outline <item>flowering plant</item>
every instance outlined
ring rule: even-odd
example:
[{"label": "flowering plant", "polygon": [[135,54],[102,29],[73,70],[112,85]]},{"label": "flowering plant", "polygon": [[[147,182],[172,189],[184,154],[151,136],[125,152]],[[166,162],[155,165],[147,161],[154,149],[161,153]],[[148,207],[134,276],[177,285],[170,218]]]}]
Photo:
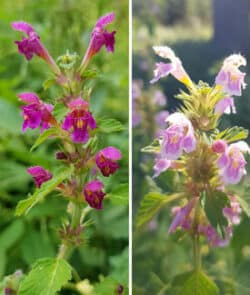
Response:
[{"label": "flowering plant", "polygon": [[[82,281],[74,267],[67,262],[76,248],[87,243],[88,231],[92,224],[89,214],[94,210],[98,211],[105,208],[104,202],[109,199],[116,204],[125,204],[127,199],[127,184],[122,184],[112,192],[105,189],[106,179],[115,173],[119,168],[119,161],[122,157],[121,151],[113,146],[103,147],[103,136],[113,132],[118,132],[124,129],[121,123],[114,119],[97,118],[92,113],[91,103],[92,89],[89,82],[97,77],[95,71],[87,69],[93,57],[104,47],[109,52],[113,53],[115,44],[115,31],[109,32],[105,27],[114,21],[115,13],[110,13],[98,19],[92,32],[88,48],[80,64],[77,64],[78,55],[67,53],[55,61],[51,56],[33,27],[25,22],[12,22],[12,29],[22,32],[25,36],[20,41],[16,41],[19,53],[29,60],[36,56],[42,59],[47,63],[53,74],[53,78],[44,83],[44,88],[50,87],[55,84],[60,88],[59,98],[51,99],[47,103],[35,93],[29,91],[17,95],[22,104],[21,108],[23,119],[22,131],[25,132],[29,129],[40,129],[40,134],[30,151],[35,149],[45,141],[57,140],[58,146],[55,156],[57,160],[57,167],[51,171],[44,167],[38,165],[27,168],[27,172],[34,179],[36,190],[25,199],[19,202],[16,209],[16,215],[20,216],[26,214],[36,205],[41,202],[53,191],[60,195],[68,204],[67,209],[68,219],[63,221],[61,227],[58,232],[61,242],[56,258],[44,258],[36,261],[28,275],[22,277],[20,284],[16,284],[11,291],[9,286],[2,286],[4,294],[43,294],[55,294],[64,286],[68,284],[69,288],[81,294],[99,294],[101,286],[93,287],[88,281]],[[122,283],[111,278],[105,282],[111,293],[122,294],[126,288]]]},{"label": "flowering plant", "polygon": [[234,54],[225,59],[212,87],[201,81],[197,85],[193,82],[185,70],[181,61],[169,47],[155,46],[154,51],[161,57],[168,60],[168,63],[161,62],[157,63],[151,84],[164,77],[171,75],[187,87],[188,93],[183,91],[176,97],[182,101],[181,107],[174,113],[165,118],[166,127],[150,146],[145,147],[141,151],[155,154],[154,179],[166,171],[172,171],[179,175],[178,191],[171,195],[163,194],[155,183],[155,190],[147,194],[142,201],[137,218],[137,226],[139,227],[146,223],[163,207],[178,201],[176,206],[172,207],[172,220],[167,233],[171,234],[179,230],[190,235],[193,245],[194,269],[182,276],[181,281],[176,285],[177,279],[174,279],[168,291],[174,294],[218,294],[218,289],[215,284],[202,270],[200,249],[202,240],[206,240],[211,247],[224,247],[228,245],[233,234],[233,226],[240,223],[240,216],[243,210],[250,217],[249,207],[243,199],[234,193],[232,187],[228,187],[229,184],[238,184],[246,173],[246,163],[245,156],[250,150],[245,140],[248,135],[247,130],[236,126],[222,131],[218,129],[221,116],[225,113],[235,113],[234,96],[240,96],[246,85],[244,81],[245,73],[241,72],[240,67],[246,65],[246,59],[239,54]]}]

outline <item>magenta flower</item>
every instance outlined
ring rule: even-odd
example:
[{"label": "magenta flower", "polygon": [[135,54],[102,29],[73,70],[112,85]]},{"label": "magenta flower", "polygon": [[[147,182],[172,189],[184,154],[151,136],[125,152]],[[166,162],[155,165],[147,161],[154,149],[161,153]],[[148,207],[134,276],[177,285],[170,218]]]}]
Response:
[{"label": "magenta flower", "polygon": [[168,233],[169,234],[173,233],[177,228],[177,227],[181,226],[183,229],[187,229],[190,228],[191,224],[191,222],[189,218],[191,212],[195,205],[197,201],[197,198],[193,198],[183,207],[177,207],[173,208],[173,209],[174,218],[169,228]]},{"label": "magenta flower", "polygon": [[240,71],[239,68],[241,66],[246,66],[247,63],[245,58],[242,55],[238,54],[234,54],[232,55],[231,55],[225,59],[223,65],[218,74],[215,81],[216,84],[222,87],[222,90],[228,94],[228,95],[232,95],[241,96],[242,91],[246,86],[244,79],[246,74]]},{"label": "magenta flower", "polygon": [[84,189],[84,193],[85,199],[91,207],[96,209],[98,210],[103,208],[102,204],[105,194],[102,190],[103,188],[103,184],[101,181],[97,180],[93,180],[91,181],[85,185]]},{"label": "magenta flower", "polygon": [[228,114],[235,113],[236,113],[235,105],[234,102],[234,98],[232,97],[226,97],[217,103],[215,107],[215,114],[222,115],[224,113]]},{"label": "magenta flower", "polygon": [[190,87],[194,86],[190,78],[183,67],[182,64],[181,60],[177,57],[171,48],[162,46],[154,46],[153,48],[156,54],[163,58],[171,60],[170,61],[170,63],[166,63],[160,62],[161,63],[156,63],[156,68],[154,71],[154,77],[151,81],[151,83],[155,83],[156,82],[160,79],[169,75],[170,74],[174,76],[175,78],[189,87]]},{"label": "magenta flower", "polygon": [[160,159],[156,159],[156,161],[154,167],[153,167],[155,172],[153,176],[153,178],[159,177],[158,176],[169,168],[171,167],[171,163],[172,161],[166,159],[158,158]]},{"label": "magenta flower", "polygon": [[45,60],[54,72],[58,74],[60,73],[60,70],[53,59],[50,55],[47,50],[43,45],[40,40],[40,38],[31,25],[25,22],[21,21],[19,22],[13,22],[11,25],[14,30],[19,31],[25,33],[27,37],[22,37],[22,41],[15,41],[16,45],[17,43],[19,53],[23,54],[26,58],[28,60],[32,59],[33,55],[36,55]]},{"label": "magenta flower", "polygon": [[52,178],[52,174],[48,171],[43,168],[44,167],[38,166],[34,166],[29,168],[28,167],[27,171],[33,178],[35,182],[36,187],[40,188],[43,183],[46,182]]},{"label": "magenta flower", "polygon": [[222,180],[225,184],[235,184],[239,183],[242,177],[246,174],[246,170],[245,167],[247,163],[245,160],[243,153],[249,153],[249,148],[248,146],[245,142],[241,141],[240,142],[234,143],[228,146],[225,151],[220,157],[218,161],[218,165],[220,169],[220,173]]},{"label": "magenta flower", "polygon": [[89,137],[89,129],[95,129],[96,127],[96,122],[93,117],[91,113],[88,110],[88,103],[80,98],[77,98],[68,104],[68,105],[71,110],[71,111],[66,117],[62,125],[62,128],[70,132],[72,141],[76,143],[85,143],[88,141]]},{"label": "magenta flower", "polygon": [[49,127],[55,123],[55,119],[52,115],[53,106],[50,104],[46,104],[40,100],[38,96],[34,93],[28,92],[24,93],[22,93],[18,95],[19,99],[28,104],[26,105],[21,107],[22,111],[22,115],[24,119],[24,120],[22,128],[23,133],[28,128],[34,129],[40,127],[42,131],[49,128]]},{"label": "magenta flower", "polygon": [[107,177],[115,172],[119,167],[117,161],[121,159],[122,156],[120,150],[117,149],[111,146],[109,146],[99,151],[96,156],[96,163],[103,175]]},{"label": "magenta flower", "polygon": [[242,210],[241,209],[240,205],[237,200],[235,196],[231,196],[230,201],[230,207],[225,207],[223,210],[223,215],[228,219],[229,223],[233,225],[235,224],[239,224],[240,222],[240,214]]},{"label": "magenta flower", "polygon": [[107,51],[110,52],[114,52],[115,36],[116,31],[110,32],[109,32],[105,29],[106,25],[107,25],[114,21],[115,15],[113,12],[101,17],[96,23],[91,35],[90,43],[86,53],[84,57],[80,67],[81,71],[83,71],[86,67],[92,57],[99,52],[102,47],[105,46]]},{"label": "magenta flower", "polygon": [[224,153],[227,147],[227,143],[225,141],[221,140],[217,140],[212,144],[212,148],[213,152],[218,153]]},{"label": "magenta flower", "polygon": [[196,141],[193,128],[191,123],[185,115],[181,113],[174,113],[167,117],[166,122],[171,125],[163,132],[163,139],[161,143],[161,154],[162,158],[165,158],[169,160],[175,160],[179,158],[184,150],[187,153],[194,151],[196,146]]}]

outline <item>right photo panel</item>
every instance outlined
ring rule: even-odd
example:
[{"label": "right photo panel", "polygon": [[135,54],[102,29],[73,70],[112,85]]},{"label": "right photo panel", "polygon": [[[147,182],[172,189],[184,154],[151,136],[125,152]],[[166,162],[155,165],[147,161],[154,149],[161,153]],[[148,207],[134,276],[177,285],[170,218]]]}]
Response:
[{"label": "right photo panel", "polygon": [[250,51],[250,0],[231,0],[133,0],[132,10],[133,46],[132,82],[133,196],[133,295],[250,295],[250,195],[249,158],[250,94],[250,73],[249,69]]}]

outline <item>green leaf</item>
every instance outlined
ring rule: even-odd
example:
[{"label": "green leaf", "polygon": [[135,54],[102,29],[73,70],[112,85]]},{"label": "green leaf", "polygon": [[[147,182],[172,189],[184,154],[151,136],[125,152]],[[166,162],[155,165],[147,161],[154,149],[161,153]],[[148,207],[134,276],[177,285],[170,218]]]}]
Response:
[{"label": "green leaf", "polygon": [[250,217],[250,207],[246,200],[245,200],[242,198],[238,196],[236,196],[237,200],[239,203],[241,207],[248,217]]},{"label": "green leaf", "polygon": [[40,135],[31,148],[30,151],[32,151],[36,148],[42,143],[49,137],[52,136],[56,136],[57,132],[57,128],[53,127],[50,128],[46,130],[41,134]]},{"label": "green leaf", "polygon": [[167,205],[172,202],[182,198],[185,196],[183,193],[179,193],[171,195],[164,195],[158,192],[151,192],[146,195],[145,196],[141,202],[139,210],[137,215],[136,222],[136,227],[139,227],[150,221],[153,217],[163,206]]},{"label": "green leaf", "polygon": [[148,153],[159,153],[160,151],[160,146],[159,139],[155,139],[150,145],[145,147],[141,149],[141,152]]},{"label": "green leaf", "polygon": [[53,110],[53,114],[57,121],[61,121],[66,115],[69,111],[64,104],[60,103],[57,103],[54,108]]},{"label": "green leaf", "polygon": [[105,196],[111,199],[110,200],[110,201],[115,204],[118,205],[127,205],[128,203],[129,198],[128,195],[128,184],[121,184],[115,188],[109,193]]},{"label": "green leaf", "polygon": [[226,227],[228,224],[227,219],[224,217],[223,212],[223,208],[225,207],[229,207],[230,203],[229,199],[227,195],[221,191],[214,191],[207,194],[206,193],[205,200],[204,209],[207,217],[212,226],[216,229],[219,235],[223,238],[225,238],[226,231]]},{"label": "green leaf", "polygon": [[44,90],[46,90],[50,88],[50,87],[56,83],[56,79],[54,78],[49,78],[51,79],[46,79],[48,80],[44,81],[43,86]]},{"label": "green leaf", "polygon": [[[94,290],[93,294],[98,295],[115,295],[119,294],[118,291],[121,285],[121,283],[117,281],[117,280],[111,277],[107,277],[103,279],[102,280],[100,283],[96,284]],[[123,289],[123,293],[121,294],[128,294],[128,292],[127,288],[122,285]]]},{"label": "green leaf", "polygon": [[39,202],[40,202],[62,182],[66,179],[70,177],[73,171],[73,167],[71,167],[65,170],[65,169],[57,174],[50,180],[44,183],[41,187],[42,188],[36,189],[36,190],[33,195],[28,198],[24,200],[21,200],[17,205],[15,213],[18,217],[19,216],[25,213],[26,215],[29,211],[29,210]]},{"label": "green leaf", "polygon": [[121,123],[121,122],[115,119],[101,119],[98,123],[97,121],[97,125],[100,131],[106,133],[118,132],[124,130],[124,127]]},{"label": "green leaf", "polygon": [[213,281],[201,271],[194,271],[196,272],[191,272],[189,276],[187,278],[182,285],[183,286],[178,294],[179,295],[218,295],[219,291],[217,287]]},{"label": "green leaf", "polygon": [[6,133],[16,135],[20,134],[21,130],[22,121],[19,109],[13,104],[1,98],[0,99],[0,119],[1,117],[0,124],[1,135],[2,137],[2,133]]},{"label": "green leaf", "polygon": [[62,259],[44,258],[45,259],[38,260],[33,266],[31,270],[25,279],[21,282],[20,287],[18,294],[21,295],[55,295],[62,287],[64,285],[71,279],[71,267],[66,261]]},{"label": "green leaf", "polygon": [[99,74],[98,73],[96,70],[85,70],[81,75],[82,78],[87,79],[93,79],[97,78]]},{"label": "green leaf", "polygon": [[248,130],[245,129],[241,127],[235,126],[231,128],[228,128],[218,134],[217,133],[216,139],[222,139],[228,142],[228,143],[232,142],[246,139],[248,136]]}]

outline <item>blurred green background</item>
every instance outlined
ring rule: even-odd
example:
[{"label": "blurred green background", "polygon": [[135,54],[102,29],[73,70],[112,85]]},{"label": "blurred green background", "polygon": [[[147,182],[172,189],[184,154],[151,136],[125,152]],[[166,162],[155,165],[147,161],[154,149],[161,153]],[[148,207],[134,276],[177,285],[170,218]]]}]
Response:
[{"label": "blurred green background", "polygon": [[[173,98],[184,86],[172,77],[162,79],[152,86],[149,82],[153,76],[154,63],[159,60],[152,50],[152,45],[166,45],[172,47],[183,62],[184,67],[195,82],[202,80],[212,84],[224,58],[229,54],[241,52],[250,61],[250,0],[235,1],[231,0],[147,0],[143,1],[133,0],[133,77],[140,93],[140,99],[134,99],[134,117],[140,121],[133,129],[133,216],[135,220],[140,201],[149,190],[155,189],[151,178],[146,176],[153,176],[153,157],[140,152],[141,148],[151,143],[157,130],[155,116],[159,110],[167,110],[173,112],[178,106],[179,101]],[[191,244],[187,236],[180,239],[178,233],[167,237],[167,231],[171,220],[170,208],[161,211],[145,228],[138,230],[134,230],[133,241],[133,266],[134,294],[168,294],[167,289],[172,278],[176,275],[192,269],[192,257]],[[202,248],[204,270],[215,279],[220,288],[220,295],[245,295],[250,294],[250,237],[249,233],[250,221],[243,213],[241,225],[234,228],[234,235],[229,247],[209,250],[205,242]],[[248,85],[242,96],[235,99],[237,114],[223,117],[220,128],[224,128],[234,124],[249,129],[250,123],[250,89]],[[175,178],[171,172],[166,172],[155,181],[165,192],[175,191]],[[236,189],[241,191],[247,201],[249,197],[249,175],[244,180]],[[156,90],[161,90],[167,98],[167,106],[156,106],[155,101]],[[243,70],[247,72],[246,83],[250,84],[249,66]]]},{"label": "blurred green background", "polygon": [[[55,88],[51,88],[45,91],[42,86],[43,82],[50,77],[49,70],[43,61],[35,57],[28,63],[23,56],[19,55],[14,41],[20,38],[20,34],[13,31],[10,26],[12,21],[24,20],[32,24],[39,34],[43,43],[55,59],[60,55],[65,54],[67,49],[71,53],[77,52],[79,56],[79,62],[87,48],[91,32],[97,19],[101,16],[113,10],[116,14],[115,24],[109,25],[109,30],[113,29],[117,31],[115,54],[109,54],[104,49],[92,60],[90,68],[99,70],[100,77],[94,84],[94,88],[91,104],[91,109],[95,116],[116,118],[126,126],[128,121],[128,0],[102,0],[96,1],[88,0],[2,0],[0,5],[0,182],[0,280],[4,275],[13,273],[17,268],[27,272],[30,265],[38,258],[55,255],[59,241],[58,229],[62,220],[66,218],[65,203],[55,195],[50,195],[43,204],[38,205],[25,218],[16,218],[13,212],[18,201],[26,197],[28,192],[35,188],[30,176],[26,173],[26,168],[33,165],[41,165],[49,169],[57,164],[55,158],[56,145],[54,141],[44,144],[35,151],[30,154],[30,148],[40,132],[28,130],[25,134],[21,134],[22,117],[16,94],[25,91],[31,91],[36,92],[47,101],[52,97],[58,95]],[[101,275],[110,275],[123,284],[127,284],[128,268],[128,208],[124,206],[113,206],[108,201],[104,203],[105,211],[93,213],[94,224],[86,235],[88,236],[88,243],[76,251],[71,260],[82,278],[88,278],[92,282],[98,282]],[[119,172],[108,180],[105,188],[110,191],[120,183],[128,183],[128,132],[126,127],[124,132],[111,134],[103,139],[103,146],[112,145],[121,149],[123,156]],[[68,290],[61,294],[69,294]]]}]

